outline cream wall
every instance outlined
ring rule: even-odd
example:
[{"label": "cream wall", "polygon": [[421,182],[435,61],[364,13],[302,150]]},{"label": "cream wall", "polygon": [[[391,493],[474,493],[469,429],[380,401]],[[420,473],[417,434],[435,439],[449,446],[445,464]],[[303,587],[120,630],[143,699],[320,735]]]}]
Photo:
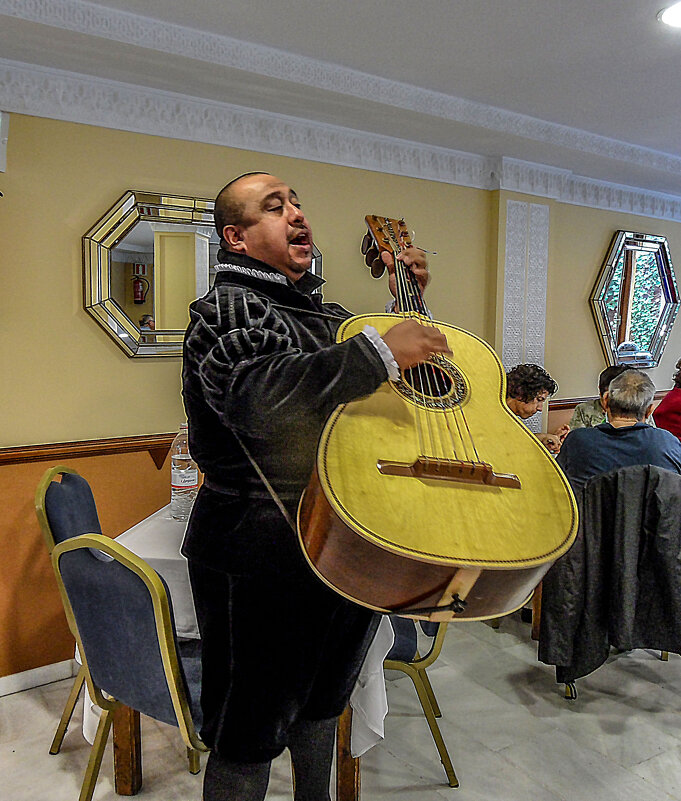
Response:
[{"label": "cream wall", "polygon": [[[127,188],[210,197],[232,176],[253,169],[271,171],[293,184],[313,225],[316,240],[323,253],[328,297],[359,313],[381,310],[388,296],[384,281],[372,281],[359,253],[366,212],[405,217],[418,245],[439,254],[430,257],[433,279],[427,298],[435,316],[495,341],[498,262],[503,265],[505,203],[510,196],[550,205],[546,365],[560,383],[560,397],[591,395],[595,390],[595,376],[605,366],[586,301],[613,231],[620,227],[668,236],[678,272],[681,261],[681,224],[580,207],[501,191],[491,192],[293,159],[12,114],[7,170],[0,178],[4,198],[0,202],[0,327],[0,359],[5,379],[0,447],[140,434],[175,430],[184,416],[180,396],[180,359],[129,359],[82,309],[81,236]],[[681,323],[676,322],[662,365],[651,373],[659,388],[669,388],[672,368],[681,351]]]},{"label": "cream wall", "polygon": [[[681,223],[555,203],[551,210],[547,317],[546,367],[560,384],[559,397],[578,397],[597,394],[597,374],[607,365],[597,338],[588,299],[614,232],[619,229],[662,235],[668,239],[677,281],[681,283]],[[660,364],[657,368],[647,371],[658,389],[670,389],[676,360],[681,356],[681,315],[675,323]]]},{"label": "cream wall", "polygon": [[491,323],[487,306],[489,270],[488,237],[489,192],[243,151],[12,114],[6,173],[0,175],[0,187],[5,196],[0,202],[0,274],[3,280],[0,295],[0,358],[5,379],[0,447],[140,434],[175,430],[184,416],[180,396],[180,359],[129,359],[82,309],[81,264],[81,235],[129,188],[174,194],[212,197],[231,176],[256,169],[274,172],[295,186],[311,219],[329,283],[327,296],[360,313],[382,309],[388,295],[384,282],[371,280],[359,253],[365,213],[404,215],[421,245],[440,254],[432,259],[434,277],[429,301],[436,314],[488,337]]}]

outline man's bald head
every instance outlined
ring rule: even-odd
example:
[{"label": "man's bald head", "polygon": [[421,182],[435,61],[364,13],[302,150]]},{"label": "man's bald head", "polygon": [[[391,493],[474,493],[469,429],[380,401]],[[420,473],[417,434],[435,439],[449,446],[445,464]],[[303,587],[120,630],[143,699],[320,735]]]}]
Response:
[{"label": "man's bald head", "polygon": [[214,210],[214,218],[216,230],[221,240],[221,246],[225,247],[222,243],[224,227],[228,225],[240,225],[244,224],[245,201],[239,196],[238,187],[239,182],[250,176],[261,175],[269,175],[269,173],[256,171],[242,174],[225,185],[220,191],[215,201]]}]

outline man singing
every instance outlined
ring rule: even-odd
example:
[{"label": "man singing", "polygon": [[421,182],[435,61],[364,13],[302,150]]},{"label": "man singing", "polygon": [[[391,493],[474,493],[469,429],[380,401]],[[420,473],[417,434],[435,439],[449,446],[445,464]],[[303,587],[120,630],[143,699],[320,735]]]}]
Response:
[{"label": "man singing", "polygon": [[[188,560],[202,640],[202,737],[211,750],[204,777],[204,801],[254,801],[265,798],[271,761],[288,746],[292,755],[296,801],[327,801],[336,718],[344,710],[377,624],[375,615],[335,594],[314,575],[303,557],[290,522],[313,469],[319,436],[326,419],[336,406],[373,393],[385,380],[439,352],[449,352],[444,335],[411,319],[396,324],[382,338],[372,327],[338,345],[334,337],[339,326],[350,314],[337,304],[326,304],[310,293],[323,282],[308,271],[312,263],[313,235],[294,189],[268,173],[248,173],[228,183],[215,200],[215,224],[222,243],[214,288],[190,306],[191,321],[184,342],[183,395],[189,423],[190,449],[205,476],[190,519],[183,550]],[[424,289],[428,279],[424,253],[411,247],[399,254]],[[395,273],[390,257],[384,256],[390,272]]]}]

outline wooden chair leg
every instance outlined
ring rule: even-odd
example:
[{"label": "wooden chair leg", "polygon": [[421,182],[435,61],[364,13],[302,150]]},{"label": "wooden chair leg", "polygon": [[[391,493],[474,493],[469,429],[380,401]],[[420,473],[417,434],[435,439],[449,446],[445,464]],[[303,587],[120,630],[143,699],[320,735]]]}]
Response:
[{"label": "wooden chair leg", "polygon": [[99,773],[102,759],[107,741],[112,722],[112,713],[108,710],[102,710],[94,742],[91,750],[90,755],[79,797],[79,801],[91,801]]},{"label": "wooden chair leg", "polygon": [[336,801],[360,801],[360,759],[351,756],[350,743],[352,720],[352,709],[348,706],[339,719],[338,724],[336,746]]},{"label": "wooden chair leg", "polygon": [[114,776],[115,792],[120,795],[134,795],[138,793],[142,786],[141,732],[140,727],[140,715],[138,711],[124,705],[119,704],[113,713]]},{"label": "wooden chair leg", "polygon": [[85,668],[81,666],[76,676],[61,717],[49,751],[49,753],[54,755],[59,753],[66,732],[79,696],[85,680]]}]

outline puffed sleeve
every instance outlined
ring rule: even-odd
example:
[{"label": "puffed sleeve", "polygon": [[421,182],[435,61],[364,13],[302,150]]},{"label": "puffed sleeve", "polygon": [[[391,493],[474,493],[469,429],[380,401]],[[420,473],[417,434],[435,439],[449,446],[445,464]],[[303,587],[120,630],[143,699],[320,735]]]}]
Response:
[{"label": "puffed sleeve", "polygon": [[295,345],[286,320],[272,304],[255,294],[239,287],[227,286],[211,299],[211,295],[192,304],[191,313],[192,322],[185,341],[185,354],[199,380],[201,391],[207,403],[224,424],[253,436],[270,437],[284,427],[290,430],[292,424],[319,426],[337,405],[372,393],[387,377],[385,366],[373,345],[361,334],[338,344],[328,344],[307,353]]}]

